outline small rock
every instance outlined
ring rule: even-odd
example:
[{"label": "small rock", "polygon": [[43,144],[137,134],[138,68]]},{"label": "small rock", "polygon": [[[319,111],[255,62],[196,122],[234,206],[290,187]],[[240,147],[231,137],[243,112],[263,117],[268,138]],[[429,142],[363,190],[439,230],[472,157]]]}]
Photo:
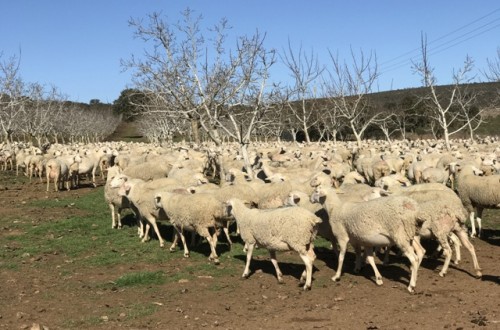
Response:
[{"label": "small rock", "polygon": [[27,317],[28,315],[27,313],[21,312],[17,312],[16,314],[16,318],[18,319],[22,319]]},{"label": "small rock", "polygon": [[178,283],[187,283],[190,281],[187,279],[182,279],[178,280]]},{"label": "small rock", "polygon": [[107,316],[101,316],[101,320],[105,321],[103,322],[108,322],[109,321],[109,317]]},{"label": "small rock", "polygon": [[122,313],[119,314],[120,319],[121,318],[125,318],[126,316],[126,314],[122,312]]}]

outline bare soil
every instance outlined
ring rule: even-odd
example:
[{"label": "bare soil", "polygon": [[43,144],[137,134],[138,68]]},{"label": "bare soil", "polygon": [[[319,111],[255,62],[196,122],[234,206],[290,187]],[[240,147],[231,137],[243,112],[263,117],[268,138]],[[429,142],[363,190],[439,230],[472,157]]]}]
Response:
[{"label": "bare soil", "polygon": [[[247,280],[240,278],[244,265],[244,255],[238,257],[242,269],[219,277],[201,276],[193,280],[180,280],[162,285],[120,288],[96,285],[114,280],[127,271],[159,270],[172,275],[193,263],[192,259],[182,259],[179,263],[141,264],[130,264],[112,267],[89,267],[69,273],[61,271],[61,265],[71,262],[62,255],[52,254],[26,258],[16,270],[0,266],[0,329],[29,329],[37,325],[53,329],[79,328],[104,329],[128,328],[133,329],[195,329],[206,328],[239,329],[459,329],[483,328],[500,329],[500,232],[496,230],[485,230],[483,239],[472,239],[484,274],[481,279],[475,279],[471,259],[466,250],[462,249],[462,262],[451,266],[445,278],[439,277],[437,270],[441,267],[443,259],[425,258],[418,273],[417,292],[410,295],[406,289],[409,279],[409,269],[406,260],[393,255],[391,266],[384,266],[377,260],[385,284],[376,286],[371,268],[366,266],[359,275],[353,272],[353,253],[348,255],[344,265],[345,272],[340,281],[335,283],[330,280],[336,266],[335,256],[327,249],[318,249],[312,291],[303,292],[298,285],[298,279],[303,268],[300,258],[292,253],[277,253],[284,274],[285,284],[277,284],[272,265],[267,257],[254,258],[251,268],[253,272]],[[24,207],[22,202],[46,198],[45,184],[0,183],[0,236],[21,234],[8,228],[2,219],[30,216],[29,211],[49,221],[82,211],[72,209],[32,209]],[[62,193],[76,198],[94,189],[89,187]],[[224,268],[225,262],[223,254],[220,267]],[[12,246],[0,246],[0,249],[12,249]],[[495,216],[500,220],[498,213],[486,213]],[[110,230],[110,236],[118,234]]]}]

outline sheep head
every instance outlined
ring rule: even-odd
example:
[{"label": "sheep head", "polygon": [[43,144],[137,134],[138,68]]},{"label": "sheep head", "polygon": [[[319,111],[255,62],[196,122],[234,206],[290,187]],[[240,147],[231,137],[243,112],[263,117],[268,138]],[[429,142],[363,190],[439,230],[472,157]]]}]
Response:
[{"label": "sheep head", "polygon": [[128,181],[128,177],[124,175],[120,174],[118,174],[111,180],[110,185],[111,188],[119,188],[125,183]]},{"label": "sheep head", "polygon": [[310,198],[311,203],[317,203],[324,204],[327,195],[325,189],[320,185],[318,186],[317,186],[311,195]]}]

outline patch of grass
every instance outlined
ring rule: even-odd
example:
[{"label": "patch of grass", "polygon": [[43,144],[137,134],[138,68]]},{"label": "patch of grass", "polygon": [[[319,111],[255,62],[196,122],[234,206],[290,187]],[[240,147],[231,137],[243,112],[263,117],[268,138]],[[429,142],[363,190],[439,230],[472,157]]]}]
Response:
[{"label": "patch of grass", "polygon": [[63,323],[63,327],[66,328],[79,329],[84,328],[88,328],[102,324],[105,321],[101,318],[96,316],[86,316],[76,320],[68,320]]},{"label": "patch of grass", "polygon": [[147,285],[160,285],[165,283],[165,275],[162,271],[152,272],[144,271],[146,272],[139,272],[124,274],[114,282],[117,287],[125,287]]},{"label": "patch of grass", "polygon": [[131,320],[141,318],[147,316],[152,315],[158,310],[159,306],[152,304],[137,304],[130,306],[130,307],[127,314],[125,318],[127,320]]}]

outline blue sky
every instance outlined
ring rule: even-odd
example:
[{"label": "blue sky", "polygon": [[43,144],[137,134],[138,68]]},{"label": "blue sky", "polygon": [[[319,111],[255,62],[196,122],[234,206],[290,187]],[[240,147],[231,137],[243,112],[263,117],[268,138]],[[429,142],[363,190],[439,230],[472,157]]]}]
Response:
[{"label": "blue sky", "polygon": [[[372,50],[376,52],[381,73],[377,89],[384,90],[417,87],[421,85],[419,77],[413,74],[408,60],[413,56],[418,56],[421,32],[427,33],[431,66],[435,68],[438,84],[450,84],[453,70],[461,67],[467,54],[474,59],[478,80],[482,79],[478,70],[486,68],[486,58],[496,58],[496,48],[500,45],[500,4],[497,0],[413,1],[380,0],[376,1],[278,0],[274,1],[204,0],[169,1],[149,0],[87,0],[83,1],[53,0],[19,0],[15,1],[2,1],[2,18],[0,22],[0,50],[3,54],[2,59],[21,53],[21,75],[25,81],[56,85],[70,100],[88,103],[90,99],[97,99],[109,104],[118,98],[122,90],[131,86],[130,72],[123,72],[119,60],[142,54],[144,44],[133,38],[133,30],[128,25],[128,18],[144,18],[152,12],[161,12],[168,21],[177,21],[180,12],[188,7],[204,17],[203,23],[211,27],[223,17],[228,19],[234,35],[252,34],[257,30],[267,33],[266,45],[280,50],[286,47],[289,39],[294,47],[302,46],[307,52],[312,49],[319,55],[321,63],[329,65],[328,50],[339,53],[339,57],[349,59],[350,47],[368,53]],[[277,67],[275,77],[287,78]]]}]

